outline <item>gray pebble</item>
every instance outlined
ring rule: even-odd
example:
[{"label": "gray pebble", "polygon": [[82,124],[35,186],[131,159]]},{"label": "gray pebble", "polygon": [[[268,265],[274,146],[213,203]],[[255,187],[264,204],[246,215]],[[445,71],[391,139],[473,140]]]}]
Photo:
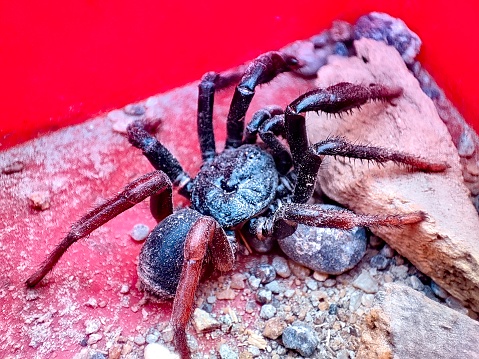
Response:
[{"label": "gray pebble", "polygon": [[283,343],[286,348],[295,350],[305,357],[309,357],[313,355],[319,342],[317,335],[314,329],[304,323],[300,322],[296,322],[284,329],[282,336]]},{"label": "gray pebble", "polygon": [[253,268],[252,273],[255,277],[260,279],[262,284],[268,283],[272,281],[276,278],[276,272],[273,266],[267,263],[262,263]]},{"label": "gray pebble", "polygon": [[380,254],[387,258],[393,258],[395,253],[395,250],[387,244],[385,244],[382,249],[381,248]]},{"label": "gray pebble", "polygon": [[379,270],[385,270],[388,266],[390,262],[390,260],[383,255],[382,254],[378,254],[374,256],[373,256],[370,261],[371,266],[378,269]]},{"label": "gray pebble", "polygon": [[262,304],[270,303],[272,300],[272,292],[269,290],[262,288],[257,291],[256,296],[257,301]]},{"label": "gray pebble", "polygon": [[305,283],[306,285],[309,289],[314,291],[318,289],[318,282],[315,280],[311,278],[306,278]]},{"label": "gray pebble", "polygon": [[291,271],[289,267],[288,262],[285,258],[279,256],[275,256],[272,261],[272,265],[274,268],[277,274],[278,275],[283,278],[287,278],[291,275]]},{"label": "gray pebble", "polygon": [[137,242],[141,242],[145,240],[148,236],[150,231],[150,229],[147,225],[143,224],[135,224],[133,228],[130,233],[131,238]]},{"label": "gray pebble", "polygon": [[266,304],[261,307],[260,314],[259,314],[261,318],[266,320],[272,318],[276,313],[276,309],[273,305],[269,304]]},{"label": "gray pebble", "polygon": [[256,290],[257,289],[258,289],[261,283],[261,279],[256,277],[252,275],[248,278],[248,282],[252,289]]},{"label": "gray pebble", "polygon": [[144,336],[140,335],[138,335],[134,337],[134,340],[135,344],[140,345],[146,344],[145,343],[146,341]]},{"label": "gray pebble", "polygon": [[411,285],[412,288],[416,290],[421,291],[424,289],[424,285],[418,277],[414,275],[413,275],[409,277],[409,281]]},{"label": "gray pebble", "polygon": [[275,280],[265,285],[265,288],[269,290],[274,294],[278,294],[282,292],[284,290],[281,285],[280,285],[278,281]]},{"label": "gray pebble", "polygon": [[146,343],[148,343],[148,344],[157,342],[159,338],[159,335],[151,334],[147,334],[147,336],[145,338]]},{"label": "gray pebble", "polygon": [[351,294],[350,299],[349,305],[349,309],[351,312],[355,312],[359,307],[361,304],[361,298],[362,300],[363,293],[359,291],[356,291]]},{"label": "gray pebble", "polygon": [[431,281],[430,286],[433,292],[438,298],[445,299],[449,296],[449,293],[433,281]]},{"label": "gray pebble", "polygon": [[85,325],[86,327],[85,332],[87,335],[98,332],[101,326],[101,323],[99,319],[90,319],[92,320],[87,320],[85,321]]},{"label": "gray pebble", "polygon": [[245,312],[247,313],[251,313],[255,311],[257,306],[255,301],[250,300],[246,302],[245,307]]},{"label": "gray pebble", "polygon": [[368,271],[363,270],[359,276],[353,281],[352,285],[357,288],[362,290],[367,293],[376,293],[379,289],[379,287],[377,281],[371,277]]},{"label": "gray pebble", "polygon": [[238,359],[238,355],[230,346],[226,344],[222,344],[220,347],[219,352],[220,358],[223,359]]},{"label": "gray pebble", "polygon": [[[286,255],[293,260],[307,267],[319,272],[337,275],[342,273],[354,267],[363,257],[366,251],[367,245],[366,229],[357,227],[350,231],[328,228],[317,228],[299,224],[297,229],[294,234],[278,241],[281,248]],[[335,205],[330,207],[337,208]]]}]

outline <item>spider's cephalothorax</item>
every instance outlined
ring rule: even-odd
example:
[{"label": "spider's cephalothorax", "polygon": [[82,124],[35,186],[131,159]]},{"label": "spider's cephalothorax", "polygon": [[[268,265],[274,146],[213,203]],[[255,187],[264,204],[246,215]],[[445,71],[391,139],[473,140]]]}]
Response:
[{"label": "spider's cephalothorax", "polygon": [[[236,244],[235,233],[241,232],[241,236],[247,240],[263,243],[291,235],[299,224],[347,229],[359,226],[414,224],[425,219],[423,212],[383,215],[360,215],[347,210],[327,209],[319,205],[306,204],[311,195],[322,158],[326,155],[365,159],[377,162],[393,161],[421,171],[444,171],[448,166],[444,163],[434,163],[412,155],[376,147],[353,144],[342,138],[331,138],[315,144],[308,143],[303,113],[310,111],[341,113],[358,107],[370,100],[388,101],[402,95],[402,89],[373,84],[368,86],[340,83],[325,89],[313,90],[299,97],[283,110],[274,106],[255,113],[245,130],[245,116],[258,84],[267,83],[279,74],[299,66],[295,58],[276,52],[271,52],[260,56],[249,65],[234,94],[227,120],[227,139],[223,153],[216,153],[212,119],[215,90],[228,86],[237,76],[224,76],[208,72],[199,83],[198,113],[198,133],[203,164],[196,178],[191,178],[175,158],[148,130],[148,124],[140,121],[132,123],[128,128],[128,139],[132,145],[142,150],[155,169],[126,186],[123,191],[88,213],[72,226],[71,230],[40,267],[27,281],[27,286],[35,286],[53,267],[70,245],[127,209],[149,197],[152,215],[159,222],[147,239],[140,254],[138,272],[142,288],[160,298],[174,298],[171,322],[173,326],[175,344],[183,359],[190,357],[186,339],[186,329],[193,307],[196,287],[207,266],[227,272],[234,265]],[[190,199],[192,207],[173,212],[172,186],[178,187],[179,193]],[[257,143],[258,134],[263,143]],[[287,146],[278,137],[286,139]]]}]

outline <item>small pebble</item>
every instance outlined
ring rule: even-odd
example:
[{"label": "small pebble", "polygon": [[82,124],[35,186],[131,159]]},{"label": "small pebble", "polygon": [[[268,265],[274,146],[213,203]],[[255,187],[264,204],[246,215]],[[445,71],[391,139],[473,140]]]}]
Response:
[{"label": "small pebble", "polygon": [[315,280],[311,278],[306,278],[305,283],[308,288],[313,291],[318,289],[318,282]]},{"label": "small pebble", "polygon": [[97,333],[92,333],[89,337],[87,343],[89,345],[95,344],[96,343],[100,341],[103,337],[101,334]]},{"label": "small pebble", "polygon": [[36,210],[38,210],[42,211],[47,209],[50,208],[50,193],[47,191],[35,191],[30,194],[29,199],[30,207]]},{"label": "small pebble", "polygon": [[225,289],[216,293],[216,298],[219,300],[233,300],[236,296],[237,295],[235,291],[229,288]]},{"label": "small pebble", "polygon": [[140,116],[144,115],[146,110],[144,105],[140,104],[128,104],[130,105],[126,105],[123,109],[124,113],[130,116]]},{"label": "small pebble", "polygon": [[146,346],[144,350],[144,359],[180,359],[180,357],[176,354],[172,352],[166,347],[160,344],[156,343],[151,343],[147,345]]},{"label": "small pebble", "polygon": [[277,294],[281,293],[284,289],[283,288],[279,283],[279,282],[275,280],[265,285],[265,287],[266,289],[271,291],[273,294]]},{"label": "small pebble", "polygon": [[364,294],[361,299],[361,303],[364,307],[369,308],[370,308],[373,306],[374,296],[373,294]]},{"label": "small pebble", "polygon": [[351,294],[350,299],[349,305],[349,309],[351,312],[355,312],[359,307],[361,304],[361,298],[362,300],[363,293],[359,291],[356,291]]},{"label": "small pebble", "polygon": [[197,308],[193,311],[192,321],[195,328],[195,329],[198,333],[201,332],[213,330],[218,328],[222,325],[207,312],[201,309]]},{"label": "small pebble", "polygon": [[133,228],[130,233],[131,238],[135,241],[137,242],[141,242],[145,240],[148,236],[150,231],[150,229],[147,225],[143,224],[135,224]]},{"label": "small pebble", "polygon": [[449,296],[449,293],[433,281],[431,281],[430,286],[433,292],[438,298],[445,299]]},{"label": "small pebble", "polygon": [[266,319],[266,320],[271,318],[275,315],[277,310],[276,309],[273,305],[269,304],[266,304],[261,307],[260,314],[259,314],[262,319]]},{"label": "small pebble", "polygon": [[15,173],[20,172],[24,169],[24,163],[20,161],[15,161],[7,165],[2,169],[2,173],[7,175]]},{"label": "small pebble", "polygon": [[86,326],[85,332],[87,335],[98,332],[101,326],[101,323],[99,319],[92,319],[90,320],[86,320],[85,323],[85,328]]},{"label": "small pebble", "polygon": [[248,282],[252,289],[254,290],[258,289],[261,283],[261,279],[256,277],[253,275],[252,275],[248,278]]},{"label": "small pebble", "polygon": [[382,254],[378,254],[374,256],[373,256],[370,261],[371,266],[378,269],[379,270],[385,270],[388,266],[390,262],[390,260],[383,255]]},{"label": "small pebble", "polygon": [[329,278],[323,282],[323,286],[329,288],[335,286],[337,282],[337,280],[333,278]]},{"label": "small pebble", "polygon": [[273,266],[269,264],[266,263],[262,263],[258,265],[252,270],[252,273],[255,277],[260,279],[261,283],[264,284],[268,283],[272,281],[276,278],[276,272]]},{"label": "small pebble", "polygon": [[245,288],[245,284],[244,281],[246,278],[244,274],[238,273],[236,273],[232,275],[231,279],[230,288],[232,289],[236,289],[240,290]]},{"label": "small pebble", "polygon": [[338,307],[336,303],[332,303],[329,305],[328,314],[331,315],[336,315],[338,312]]},{"label": "small pebble", "polygon": [[120,288],[120,293],[123,294],[128,294],[130,290],[130,286],[127,284],[122,284]]},{"label": "small pebble", "polygon": [[283,331],[282,338],[283,343],[286,348],[295,350],[305,357],[311,357],[315,351],[319,341],[315,330],[308,325],[304,323],[300,322],[296,322],[289,326]]},{"label": "small pebble", "polygon": [[367,293],[372,293],[372,294],[376,293],[379,289],[379,287],[377,281],[371,277],[368,271],[363,270],[359,276],[352,282],[352,285],[357,288],[362,290]]},{"label": "small pebble", "polygon": [[411,285],[412,288],[416,290],[421,291],[424,289],[424,285],[418,277],[414,275],[413,275],[409,277],[409,281]]},{"label": "small pebble", "polygon": [[269,290],[262,288],[258,290],[256,294],[256,299],[259,303],[264,304],[270,303],[272,300],[272,292]]},{"label": "small pebble", "polygon": [[267,337],[267,338],[275,340],[280,336],[281,336],[284,330],[287,326],[286,322],[280,317],[276,317],[270,318],[270,319],[266,321],[265,326],[263,332],[263,336]]},{"label": "small pebble", "polygon": [[312,271],[308,268],[294,261],[290,260],[289,259],[288,263],[292,273],[299,279],[304,279],[310,275]]},{"label": "small pebble", "polygon": [[140,345],[142,345],[146,343],[145,337],[141,335],[138,335],[134,337],[134,340],[135,344]]},{"label": "small pebble", "polygon": [[235,350],[234,350],[227,344],[222,344],[219,349],[219,354],[221,359],[237,359],[239,358],[238,355]]},{"label": "small pebble", "polygon": [[280,256],[275,256],[272,261],[272,265],[275,270],[277,274],[277,275],[283,278],[288,278],[291,274],[291,270],[289,267],[288,262],[285,258]]},{"label": "small pebble", "polygon": [[157,342],[159,338],[159,335],[157,335],[150,333],[151,334],[147,334],[145,338],[146,343],[148,343],[148,344]]},{"label": "small pebble", "polygon": [[313,274],[313,278],[318,281],[321,282],[323,282],[328,279],[329,275],[330,274],[324,273],[320,273],[322,272],[315,271]]},{"label": "small pebble", "polygon": [[395,253],[395,250],[387,244],[386,243],[380,251],[380,254],[387,258],[393,258]]}]

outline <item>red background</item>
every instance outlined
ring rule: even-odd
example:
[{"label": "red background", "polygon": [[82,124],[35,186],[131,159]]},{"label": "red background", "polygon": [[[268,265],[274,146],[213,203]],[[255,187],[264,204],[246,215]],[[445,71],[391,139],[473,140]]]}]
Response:
[{"label": "red background", "polygon": [[332,20],[341,19],[353,22],[361,15],[371,11],[383,11],[403,19],[413,31],[417,32],[423,41],[420,59],[471,125],[479,131],[479,103],[476,99],[476,83],[479,72],[477,65],[479,46],[476,38],[479,33],[479,6],[477,2],[425,1],[403,1],[387,2],[374,0],[360,1],[314,1],[300,0],[284,2],[246,0],[228,3],[218,0],[179,2],[110,0],[32,1],[20,0],[0,2],[0,76],[2,87],[0,122],[0,148],[5,148],[42,133],[85,120],[98,113],[122,106],[197,79],[205,72],[211,70],[220,71],[242,63],[265,51],[279,48],[297,39],[307,38],[330,26]]}]

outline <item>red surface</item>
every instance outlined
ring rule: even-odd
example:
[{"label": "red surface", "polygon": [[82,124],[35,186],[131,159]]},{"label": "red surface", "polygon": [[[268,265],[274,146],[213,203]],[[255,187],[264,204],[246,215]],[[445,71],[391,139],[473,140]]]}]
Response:
[{"label": "red surface", "polygon": [[73,123],[78,123],[100,112],[119,107],[199,78],[206,70],[220,71],[244,62],[267,50],[276,49],[294,40],[308,37],[330,26],[332,19],[343,19],[353,22],[361,15],[371,11],[384,11],[402,19],[424,40],[420,59],[468,121],[479,131],[479,104],[476,100],[476,83],[479,73],[476,61],[479,54],[479,46],[475,38],[479,32],[479,2],[425,1],[405,1],[385,2],[376,0],[326,1],[299,0],[294,2],[256,1],[247,0],[228,4],[219,0],[166,3],[151,0],[140,3],[126,0],[106,1],[60,1],[36,2],[20,1],[0,3],[0,78],[2,82],[2,110],[0,120],[0,148],[4,148],[42,133]]}]

